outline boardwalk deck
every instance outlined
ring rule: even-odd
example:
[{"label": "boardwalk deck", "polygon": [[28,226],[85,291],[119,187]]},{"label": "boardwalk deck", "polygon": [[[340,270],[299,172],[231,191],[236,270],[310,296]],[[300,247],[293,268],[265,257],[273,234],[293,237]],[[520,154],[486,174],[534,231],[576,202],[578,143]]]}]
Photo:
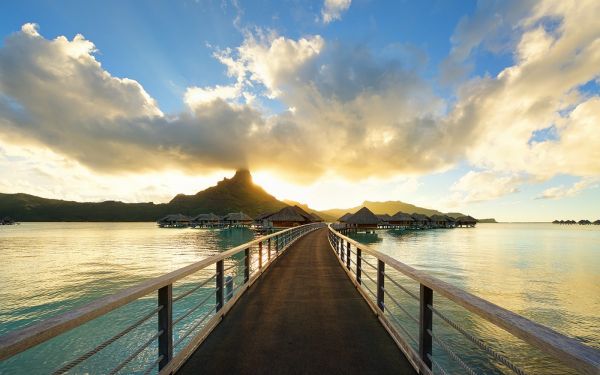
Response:
[{"label": "boardwalk deck", "polygon": [[180,369],[178,374],[403,374],[414,374],[415,371],[347,277],[329,247],[326,229],[320,229],[300,239],[240,299],[224,319]]}]

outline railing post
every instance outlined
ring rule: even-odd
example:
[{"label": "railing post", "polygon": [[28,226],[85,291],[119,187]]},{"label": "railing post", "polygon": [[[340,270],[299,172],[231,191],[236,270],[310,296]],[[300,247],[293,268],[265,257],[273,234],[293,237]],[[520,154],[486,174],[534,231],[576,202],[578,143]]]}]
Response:
[{"label": "railing post", "polygon": [[377,279],[377,304],[379,308],[383,313],[384,310],[384,280],[385,268],[385,264],[382,260],[378,260]]},{"label": "railing post", "polygon": [[259,270],[262,270],[263,254],[262,250],[263,246],[262,240],[261,242],[259,242],[258,252],[259,260]]},{"label": "railing post", "polygon": [[358,284],[360,285],[361,283],[361,266],[362,254],[361,249],[357,248],[357,252],[356,271],[356,279]]},{"label": "railing post", "polygon": [[168,284],[158,290],[158,304],[163,307],[158,314],[158,327],[159,331],[162,330],[162,334],[158,338],[158,343],[159,349],[158,354],[163,356],[159,363],[159,370],[161,370],[173,359],[173,345],[172,322],[172,284]]},{"label": "railing post", "polygon": [[267,243],[268,247],[268,261],[272,260],[271,259],[271,238],[269,238]]},{"label": "railing post", "polygon": [[245,255],[245,260],[244,258],[245,263],[244,270],[244,283],[246,283],[249,281],[250,269],[250,249],[248,248],[246,248],[244,253]]},{"label": "railing post", "polygon": [[216,309],[217,313],[223,306],[224,302],[224,267],[223,260],[221,260],[216,262]]},{"label": "railing post", "polygon": [[350,242],[347,242],[347,246],[346,261],[346,266],[349,271],[350,269],[350,264],[351,250],[351,246]]},{"label": "railing post", "polygon": [[425,285],[420,284],[420,307],[419,340],[419,354],[424,363],[431,369],[432,365],[431,359],[428,357],[432,355],[432,337],[430,333],[432,330],[432,311],[427,305],[433,305],[433,291]]}]

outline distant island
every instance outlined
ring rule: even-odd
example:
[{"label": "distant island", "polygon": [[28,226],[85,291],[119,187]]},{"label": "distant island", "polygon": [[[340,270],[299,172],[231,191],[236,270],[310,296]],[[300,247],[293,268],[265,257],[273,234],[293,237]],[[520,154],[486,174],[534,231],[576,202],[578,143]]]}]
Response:
[{"label": "distant island", "polygon": [[480,223],[499,223],[493,218],[488,218],[484,219],[478,219],[477,221]]},{"label": "distant island", "polygon": [[[333,209],[321,211],[314,210],[302,203],[287,200],[280,201],[253,182],[249,170],[241,169],[231,178],[225,178],[216,185],[192,195],[177,194],[169,203],[156,204],[151,202],[145,203],[126,203],[118,201],[90,202],[78,202],[44,198],[22,193],[12,194],[0,194],[0,217],[8,216],[17,221],[59,221],[121,222],[154,221],[168,214],[177,213],[192,216],[204,212],[211,212],[218,215],[224,215],[231,212],[243,212],[254,218],[259,215],[280,210],[285,207],[297,205],[308,212],[315,212],[326,221],[332,222],[347,213],[354,213],[362,207],[366,207],[377,214],[394,214],[399,211],[427,215],[445,215],[456,218],[466,215],[456,212],[444,213],[437,210],[420,207],[399,201],[372,202],[367,200],[359,206],[347,209]],[[478,222],[495,222],[495,219],[484,219]]]}]

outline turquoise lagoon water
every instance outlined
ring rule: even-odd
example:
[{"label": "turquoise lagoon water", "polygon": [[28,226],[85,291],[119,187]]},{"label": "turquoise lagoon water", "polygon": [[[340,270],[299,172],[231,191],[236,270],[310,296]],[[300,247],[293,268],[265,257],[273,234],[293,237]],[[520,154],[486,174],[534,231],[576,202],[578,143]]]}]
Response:
[{"label": "turquoise lagoon water", "polygon": [[[498,224],[480,224],[475,228],[442,229],[409,231],[395,230],[379,230],[374,234],[357,233],[350,236],[355,239],[431,275],[600,350],[600,226],[567,226],[542,223]],[[553,374],[572,373],[557,362],[503,331],[482,320],[441,296],[434,295],[434,306],[471,333],[483,339],[529,373],[544,373]],[[434,314],[433,331],[468,364],[484,373],[511,373],[495,362]],[[413,316],[418,318],[418,304],[404,292],[388,282],[386,287]],[[389,300],[386,305],[399,323],[418,339],[417,325]],[[434,356],[440,364],[456,373],[465,373],[449,356],[439,343],[434,341]],[[396,281],[418,296],[419,288],[417,283],[390,271]],[[370,269],[373,279],[376,274]]]},{"label": "turquoise lagoon water", "polygon": [[[376,234],[354,234],[355,238],[414,267],[592,346],[600,349],[600,226],[561,226],[549,224],[481,224],[472,229],[410,231],[379,230]],[[182,267],[252,239],[255,233],[246,229],[217,230],[159,229],[152,223],[25,223],[0,229],[0,334],[17,329],[151,278]],[[156,296],[150,295],[0,364],[0,373],[46,374],[110,337],[156,306]],[[467,313],[463,309],[436,297],[433,303],[453,319],[509,357],[530,373],[565,373],[564,368],[500,330]],[[72,370],[76,374],[106,373],[156,332],[157,322],[154,318]],[[483,374],[505,371],[438,320],[434,319],[434,330],[470,364]],[[214,292],[210,284],[175,304],[173,313],[176,318]],[[124,369],[122,373],[141,373],[156,357],[156,346],[152,345]],[[178,324],[175,333],[176,341],[213,308],[208,305],[199,309]],[[189,289],[215,272],[211,269],[175,284],[174,296]],[[434,358],[452,372],[463,373],[447,356],[439,344],[434,344]],[[416,325],[388,301],[389,310],[416,339]],[[417,305],[400,290],[389,289],[411,314],[418,313]],[[240,284],[239,260],[233,259],[231,273],[236,284]],[[396,279],[409,289],[418,293],[418,285],[396,275]]]}]

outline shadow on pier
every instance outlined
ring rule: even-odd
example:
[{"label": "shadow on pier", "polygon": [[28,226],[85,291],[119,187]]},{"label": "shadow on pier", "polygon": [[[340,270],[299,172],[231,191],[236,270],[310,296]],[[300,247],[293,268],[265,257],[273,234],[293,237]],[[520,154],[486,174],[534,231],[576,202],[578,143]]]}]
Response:
[{"label": "shadow on pier", "polygon": [[327,239],[327,229],[322,228],[300,239],[244,294],[222,321],[179,370],[176,374],[267,374],[415,374],[416,372],[348,278],[331,249]]}]

